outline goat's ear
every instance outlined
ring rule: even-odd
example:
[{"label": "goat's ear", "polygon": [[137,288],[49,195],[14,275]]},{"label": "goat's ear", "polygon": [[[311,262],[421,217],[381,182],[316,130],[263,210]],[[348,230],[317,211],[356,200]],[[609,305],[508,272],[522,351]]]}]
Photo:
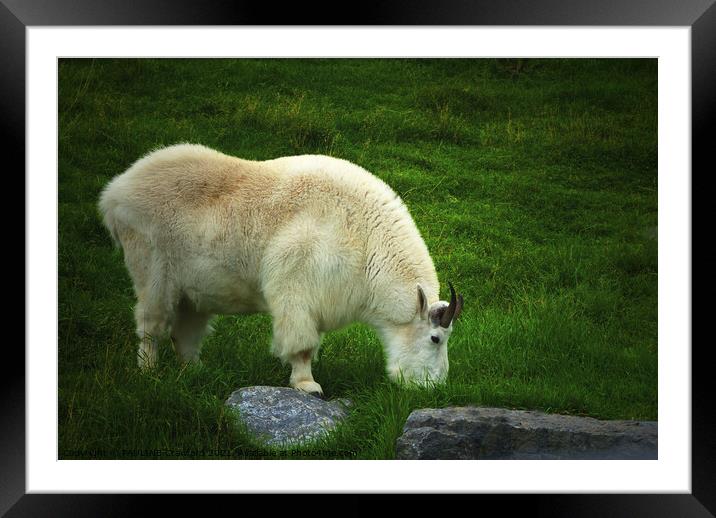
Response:
[{"label": "goat's ear", "polygon": [[419,283],[417,286],[417,312],[421,319],[428,319],[428,306],[427,299],[423,290]]}]

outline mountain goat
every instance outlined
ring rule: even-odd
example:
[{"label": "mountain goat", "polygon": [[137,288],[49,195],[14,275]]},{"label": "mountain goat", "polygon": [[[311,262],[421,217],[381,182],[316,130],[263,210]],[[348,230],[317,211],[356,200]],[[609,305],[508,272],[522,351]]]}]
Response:
[{"label": "mountain goat", "polygon": [[451,302],[439,301],[439,283],[430,254],[405,205],[394,191],[366,170],[347,161],[320,155],[293,156],[264,161],[242,160],[199,145],[181,144],[153,151],[110,182],[101,194],[99,205],[105,226],[122,249],[138,301],[135,312],[139,342],[138,362],[145,369],[156,364],[158,339],[169,332],[181,361],[199,360],[201,340],[213,315],[269,312],[273,318],[272,353],[292,366],[291,387],[322,396],[321,386],[312,379],[311,363],[324,333],[359,320],[375,327],[384,345],[389,379],[427,385],[444,381],[448,371],[447,341],[464,302],[451,286]]}]

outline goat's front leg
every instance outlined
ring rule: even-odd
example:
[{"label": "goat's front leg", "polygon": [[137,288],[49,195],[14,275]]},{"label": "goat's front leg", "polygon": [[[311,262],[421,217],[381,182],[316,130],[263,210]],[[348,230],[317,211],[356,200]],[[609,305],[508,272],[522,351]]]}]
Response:
[{"label": "goat's front leg", "polygon": [[315,382],[312,375],[311,362],[314,350],[308,349],[292,355],[289,359],[292,368],[292,372],[290,378],[290,386],[296,389],[319,397],[323,397],[323,392],[321,386]]},{"label": "goat's front leg", "polygon": [[295,303],[286,311],[274,313],[273,326],[272,352],[285,363],[290,363],[292,370],[289,382],[291,387],[314,395],[322,397],[323,393],[321,386],[314,381],[311,369],[311,362],[320,345],[321,335],[317,330],[315,324],[308,314],[295,311]]}]

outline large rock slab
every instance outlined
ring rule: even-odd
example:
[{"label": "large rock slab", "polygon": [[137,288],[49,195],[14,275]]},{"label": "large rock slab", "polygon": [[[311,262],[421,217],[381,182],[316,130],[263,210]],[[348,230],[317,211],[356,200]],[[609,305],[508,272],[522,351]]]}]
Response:
[{"label": "large rock slab", "polygon": [[225,404],[236,411],[237,418],[259,442],[273,446],[292,446],[310,442],[331,431],[346,416],[350,401],[343,399],[327,401],[288,387],[251,386],[238,389],[230,395]]},{"label": "large rock slab", "polygon": [[412,412],[408,418],[401,437],[397,440],[396,455],[397,459],[657,459],[657,421],[605,421],[592,418],[550,414],[534,411],[525,411],[483,407],[452,407],[441,409],[423,409]]}]

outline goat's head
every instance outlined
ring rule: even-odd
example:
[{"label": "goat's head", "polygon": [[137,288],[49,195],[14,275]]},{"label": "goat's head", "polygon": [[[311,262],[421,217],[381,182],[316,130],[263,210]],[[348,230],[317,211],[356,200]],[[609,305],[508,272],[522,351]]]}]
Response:
[{"label": "goat's head", "polygon": [[463,295],[456,295],[453,285],[449,283],[451,295],[450,301],[437,301],[430,305],[422,287],[417,284],[417,308],[414,318],[408,323],[386,327],[384,337],[388,359],[388,374],[393,381],[410,383],[426,386],[442,383],[446,380],[448,372],[448,359],[447,342],[452,331],[453,323],[460,315],[463,305]]}]

